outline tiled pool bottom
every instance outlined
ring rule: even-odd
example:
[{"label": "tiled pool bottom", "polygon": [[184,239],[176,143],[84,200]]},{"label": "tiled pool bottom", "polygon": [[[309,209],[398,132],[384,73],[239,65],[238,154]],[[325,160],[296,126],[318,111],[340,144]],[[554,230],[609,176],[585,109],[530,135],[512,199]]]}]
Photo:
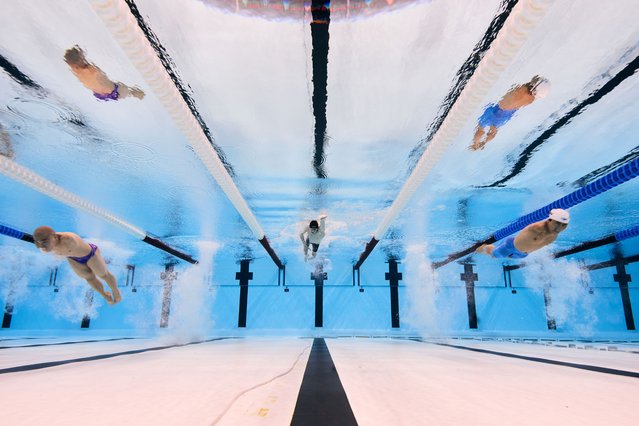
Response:
[{"label": "tiled pool bottom", "polygon": [[[9,337],[0,343],[0,398],[4,403],[3,422],[27,425],[47,424],[191,424],[250,425],[327,424],[331,419],[348,425],[351,418],[361,425],[482,424],[636,424],[637,415],[633,403],[639,396],[639,340],[577,341],[544,339],[478,338],[441,339],[344,337],[340,338],[216,338],[187,344],[160,339],[131,338],[86,342],[77,339],[47,338],[18,339]],[[335,387],[341,387],[343,396],[335,398]],[[316,397],[309,406],[308,392]]]}]

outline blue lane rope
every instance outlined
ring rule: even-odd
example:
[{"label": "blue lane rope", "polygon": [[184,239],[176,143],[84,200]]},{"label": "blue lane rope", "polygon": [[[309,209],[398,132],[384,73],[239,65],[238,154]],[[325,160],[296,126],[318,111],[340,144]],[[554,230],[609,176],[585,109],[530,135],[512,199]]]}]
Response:
[{"label": "blue lane rope", "polygon": [[[530,224],[547,218],[550,211],[555,208],[567,209],[619,185],[629,180],[639,176],[639,158],[628,163],[604,176],[550,204],[520,218],[511,224],[497,231],[493,235],[495,240],[499,240],[522,229],[526,226]],[[627,231],[620,231],[622,233]]]},{"label": "blue lane rope", "polygon": [[637,236],[639,236],[639,225],[637,225],[633,227],[625,230],[619,231],[614,234],[616,241],[620,241]]},{"label": "blue lane rope", "polygon": [[21,239],[23,238],[25,233],[7,226],[1,225],[0,226],[0,234],[6,235],[17,239]]}]

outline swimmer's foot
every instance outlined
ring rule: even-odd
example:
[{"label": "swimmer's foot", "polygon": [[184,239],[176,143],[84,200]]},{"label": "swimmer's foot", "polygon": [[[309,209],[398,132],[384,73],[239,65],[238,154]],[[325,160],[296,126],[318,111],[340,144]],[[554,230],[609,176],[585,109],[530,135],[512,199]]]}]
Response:
[{"label": "swimmer's foot", "polygon": [[474,251],[477,253],[482,254],[486,254],[487,252],[487,246],[484,244],[483,244]]},{"label": "swimmer's foot", "polygon": [[111,293],[107,291],[104,292],[104,297],[106,301],[109,305],[113,305],[117,302],[115,302]]},{"label": "swimmer's foot", "polygon": [[114,304],[119,303],[122,299],[122,298],[121,294],[118,288],[117,287],[114,289],[112,289],[113,293],[113,296]]},{"label": "swimmer's foot", "polygon": [[141,100],[145,97],[145,93],[140,89],[136,87],[130,89],[130,92],[132,96],[137,98]]},{"label": "swimmer's foot", "polygon": [[484,146],[485,146],[486,142],[474,142],[469,148],[470,150],[475,151],[479,150],[483,150]]}]

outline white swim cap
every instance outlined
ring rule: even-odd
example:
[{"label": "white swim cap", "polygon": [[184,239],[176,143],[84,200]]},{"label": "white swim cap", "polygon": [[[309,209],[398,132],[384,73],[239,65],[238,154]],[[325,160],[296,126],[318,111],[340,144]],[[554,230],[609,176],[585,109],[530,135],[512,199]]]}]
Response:
[{"label": "white swim cap", "polygon": [[568,211],[561,209],[552,209],[549,214],[549,218],[553,220],[561,223],[568,224],[570,220],[570,216]]},{"label": "white swim cap", "polygon": [[549,94],[550,90],[550,83],[546,78],[541,78],[534,83],[531,89],[531,92],[536,99],[541,99],[545,97]]}]

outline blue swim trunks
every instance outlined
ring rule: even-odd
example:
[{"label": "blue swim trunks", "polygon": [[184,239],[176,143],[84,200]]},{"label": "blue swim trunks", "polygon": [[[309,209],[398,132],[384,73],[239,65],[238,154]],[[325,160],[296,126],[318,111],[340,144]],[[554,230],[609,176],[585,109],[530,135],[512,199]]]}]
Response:
[{"label": "blue swim trunks", "polygon": [[490,126],[501,127],[511,119],[517,110],[516,109],[510,110],[502,110],[498,104],[490,104],[484,111],[484,112],[478,121],[481,127],[486,127]]},{"label": "blue swim trunks", "polygon": [[499,258],[505,258],[518,259],[527,257],[529,255],[527,253],[517,250],[514,245],[515,236],[510,236],[500,241],[501,242],[495,245],[492,253],[494,257]]}]

